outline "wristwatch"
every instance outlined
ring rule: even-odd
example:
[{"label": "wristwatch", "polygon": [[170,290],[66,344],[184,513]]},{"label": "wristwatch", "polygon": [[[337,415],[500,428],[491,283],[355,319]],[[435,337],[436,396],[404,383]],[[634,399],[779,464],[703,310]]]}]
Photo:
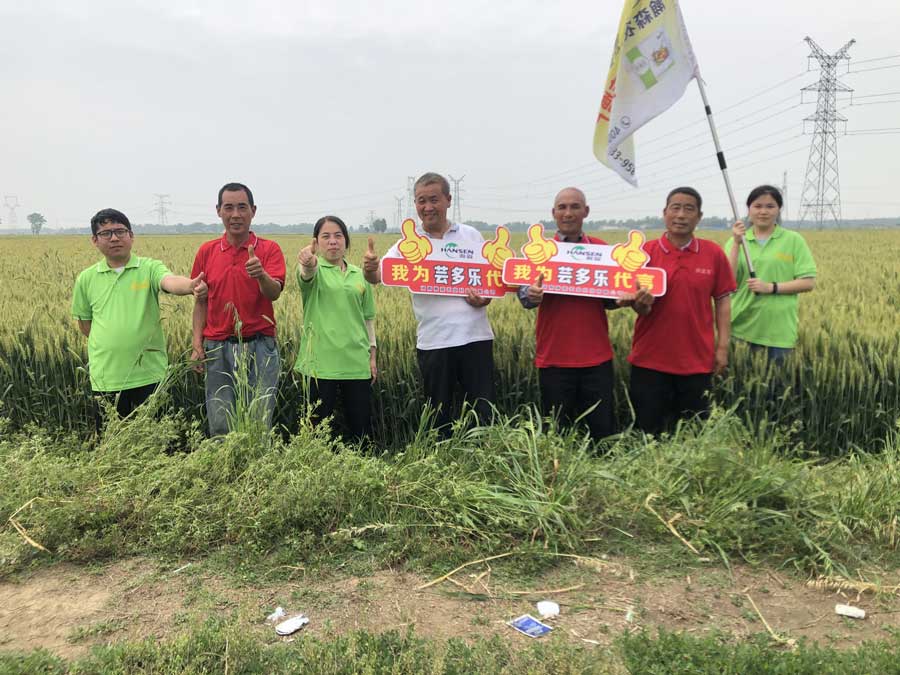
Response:
[{"label": "wristwatch", "polygon": [[773,282],[773,289],[772,294],[778,294],[778,284],[777,282]]}]

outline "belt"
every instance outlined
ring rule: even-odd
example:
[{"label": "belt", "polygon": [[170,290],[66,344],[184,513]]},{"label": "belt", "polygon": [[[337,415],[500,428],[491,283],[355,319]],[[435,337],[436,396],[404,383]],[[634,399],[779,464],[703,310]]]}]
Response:
[{"label": "belt", "polygon": [[224,341],[230,343],[235,343],[242,342],[244,343],[251,342],[259,338],[266,337],[263,333],[258,333],[248,336],[239,337],[233,335],[226,337]]}]

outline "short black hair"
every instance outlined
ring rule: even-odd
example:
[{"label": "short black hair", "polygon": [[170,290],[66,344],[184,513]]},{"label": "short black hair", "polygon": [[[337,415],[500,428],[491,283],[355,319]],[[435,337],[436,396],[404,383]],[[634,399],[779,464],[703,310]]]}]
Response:
[{"label": "short black hair", "polygon": [[245,184],[234,182],[230,182],[222,186],[218,192],[217,207],[221,207],[223,193],[227,191],[234,192],[243,190],[247,194],[250,206],[254,207],[254,198],[251,190]]},{"label": "short black hair", "polygon": [[668,207],[670,201],[673,196],[677,194],[685,194],[694,197],[697,203],[698,211],[702,211],[702,198],[699,192],[695,189],[691,187],[677,187],[669,192],[666,199],[666,207]]},{"label": "short black hair", "polygon": [[414,191],[421,187],[422,187],[432,184],[439,184],[444,195],[450,198],[450,184],[444,176],[435,172],[426,172],[419,177],[414,184]]},{"label": "short black hair", "polygon": [[746,203],[747,207],[748,207],[761,196],[768,195],[772,197],[780,209],[783,207],[783,198],[780,190],[776,187],[769,185],[762,185],[753,189],[748,196]]},{"label": "short black hair", "polygon": [[131,233],[132,227],[128,218],[121,212],[115,209],[107,208],[99,211],[93,216],[90,222],[91,226],[92,235],[96,236],[100,226],[106,224],[119,224],[125,227]]},{"label": "short black hair", "polygon": [[323,226],[327,222],[331,222],[338,225],[344,237],[346,244],[346,248],[350,249],[350,237],[348,229],[343,220],[333,215],[326,215],[315,222],[313,233],[313,237],[317,238]]}]

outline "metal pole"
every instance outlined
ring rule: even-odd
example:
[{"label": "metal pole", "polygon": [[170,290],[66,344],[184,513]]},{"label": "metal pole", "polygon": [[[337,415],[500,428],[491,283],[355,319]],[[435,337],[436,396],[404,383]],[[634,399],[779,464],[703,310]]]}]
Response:
[{"label": "metal pole", "polygon": [[[701,77],[698,72],[696,79],[702,100],[705,107],[706,114],[717,155],[718,162],[721,170],[732,209],[735,222],[741,220],[728,173],[724,153],[721,148],[712,113]],[[747,265],[750,277],[755,279],[756,273],[750,258],[749,250],[747,246],[746,239],[742,236],[740,245]]]}]

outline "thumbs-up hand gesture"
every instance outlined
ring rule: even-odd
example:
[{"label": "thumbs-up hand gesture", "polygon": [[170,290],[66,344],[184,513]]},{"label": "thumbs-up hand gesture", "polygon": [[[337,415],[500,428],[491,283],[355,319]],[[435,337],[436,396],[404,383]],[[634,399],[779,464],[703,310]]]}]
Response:
[{"label": "thumbs-up hand gesture", "polygon": [[368,236],[368,244],[367,249],[363,256],[363,269],[365,273],[372,274],[378,271],[379,258],[375,250],[374,238]]},{"label": "thumbs-up hand gesture", "polygon": [[190,286],[191,292],[196,300],[206,300],[208,293],[208,287],[205,280],[205,272],[200,272],[197,277],[190,280]]},{"label": "thumbs-up hand gesture", "polygon": [[248,259],[245,265],[246,270],[250,278],[259,279],[265,274],[260,260],[256,257],[253,245],[248,245]]},{"label": "thumbs-up hand gesture", "polygon": [[498,269],[502,270],[505,261],[514,256],[513,250],[509,247],[510,237],[509,230],[504,227],[499,227],[495,238],[483,245],[482,250],[483,255],[490,265]]},{"label": "thumbs-up hand gesture", "polygon": [[418,235],[415,230],[415,222],[411,219],[405,219],[400,227],[403,234],[403,238],[399,244],[398,249],[401,255],[408,261],[414,264],[419,262],[432,252],[432,246],[430,240],[426,237]]},{"label": "thumbs-up hand gesture", "polygon": [[540,273],[533,284],[530,285],[527,290],[527,298],[530,303],[536,305],[542,303],[543,293],[543,273]]},{"label": "thumbs-up hand gesture", "polygon": [[628,243],[624,244],[619,244],[613,248],[611,255],[614,261],[628,272],[634,272],[645,264],[649,259],[649,255],[643,251],[642,246],[644,242],[644,234],[636,230],[632,230],[629,235]]},{"label": "thumbs-up hand gesture", "polygon": [[533,224],[528,231],[528,241],[522,249],[525,256],[534,264],[543,264],[559,251],[556,243],[552,240],[548,240],[543,237],[543,226],[540,224]]},{"label": "thumbs-up hand gesture", "polygon": [[317,252],[318,248],[317,241],[314,237],[312,243],[301,249],[298,255],[298,261],[301,266],[310,272],[315,269],[317,265]]}]

